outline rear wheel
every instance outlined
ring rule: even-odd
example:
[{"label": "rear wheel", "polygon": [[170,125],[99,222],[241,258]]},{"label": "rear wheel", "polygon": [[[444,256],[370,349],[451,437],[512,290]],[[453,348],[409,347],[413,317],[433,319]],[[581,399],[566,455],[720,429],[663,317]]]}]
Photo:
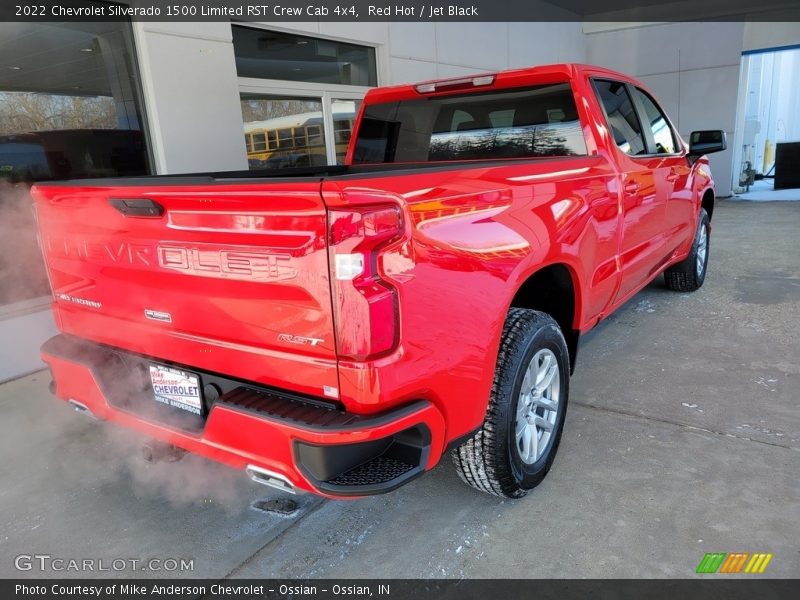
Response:
[{"label": "rear wheel", "polygon": [[482,427],[474,436],[451,453],[460,477],[477,490],[504,497],[515,498],[523,496],[542,481],[551,467],[560,441],[568,399],[569,359],[566,343],[558,324],[548,314],[526,309],[512,308],[506,320],[486,416]]},{"label": "rear wheel", "polygon": [[691,251],[685,260],[667,269],[664,274],[667,287],[672,290],[683,292],[690,292],[699,289],[703,284],[706,276],[709,254],[710,231],[708,214],[705,209],[701,209],[697,228]]}]

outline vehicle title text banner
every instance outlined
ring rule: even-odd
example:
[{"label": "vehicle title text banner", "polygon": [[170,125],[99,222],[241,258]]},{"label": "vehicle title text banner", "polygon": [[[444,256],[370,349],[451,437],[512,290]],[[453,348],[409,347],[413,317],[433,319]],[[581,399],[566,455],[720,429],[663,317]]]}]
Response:
[{"label": "vehicle title text banner", "polygon": [[766,0],[757,4],[750,0],[707,0],[700,4],[693,0],[348,0],[129,0],[125,3],[100,0],[4,0],[0,5],[0,21],[54,22],[135,20],[168,22],[207,21],[295,22],[300,21],[363,22],[488,22],[497,21],[524,22],[571,21],[652,23],[678,21],[800,21],[800,4],[795,0]]}]

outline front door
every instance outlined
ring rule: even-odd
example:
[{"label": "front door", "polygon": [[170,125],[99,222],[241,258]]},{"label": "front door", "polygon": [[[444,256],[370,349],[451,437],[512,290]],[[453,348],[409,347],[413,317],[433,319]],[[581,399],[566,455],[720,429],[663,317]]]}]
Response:
[{"label": "front door", "polygon": [[646,138],[657,158],[654,162],[654,172],[659,186],[663,187],[663,193],[666,197],[664,223],[662,227],[665,235],[665,258],[670,257],[677,250],[686,246],[693,239],[695,231],[695,214],[694,195],[692,191],[691,169],[682,144],[665,113],[648,93],[635,87],[633,93],[641,114]]},{"label": "front door", "polygon": [[658,270],[663,263],[664,253],[664,221],[666,209],[666,195],[655,174],[660,162],[658,157],[652,155],[627,84],[615,81],[595,79],[593,83],[601,104],[605,112],[610,133],[617,147],[617,162],[621,171],[622,217],[622,235],[619,253],[619,265],[621,272],[621,280],[614,304],[624,301]]}]

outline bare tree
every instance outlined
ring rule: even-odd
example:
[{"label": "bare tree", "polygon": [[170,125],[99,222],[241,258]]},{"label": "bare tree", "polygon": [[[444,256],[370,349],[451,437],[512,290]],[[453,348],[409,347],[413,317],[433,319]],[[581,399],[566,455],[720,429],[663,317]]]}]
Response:
[{"label": "bare tree", "polygon": [[112,129],[117,127],[116,110],[113,98],[101,96],[74,96],[21,92],[0,92],[0,135],[7,135],[38,131],[68,129]]},{"label": "bare tree", "polygon": [[243,120],[246,122],[261,121],[281,117],[310,112],[322,112],[321,103],[317,101],[289,100],[278,99],[274,100],[270,99],[245,99],[241,101]]}]

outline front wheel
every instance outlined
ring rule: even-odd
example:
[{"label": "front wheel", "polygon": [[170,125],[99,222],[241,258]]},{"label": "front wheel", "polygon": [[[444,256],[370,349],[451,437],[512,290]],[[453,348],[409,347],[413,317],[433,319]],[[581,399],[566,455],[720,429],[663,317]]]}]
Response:
[{"label": "front wheel", "polygon": [[461,479],[478,490],[502,497],[517,498],[523,496],[542,481],[551,467],[559,445],[567,406],[569,378],[569,355],[563,335],[557,323],[547,314],[533,310],[512,308],[506,320],[484,424],[477,433],[451,453]]},{"label": "front wheel", "polygon": [[710,222],[707,212],[701,208],[696,232],[692,247],[687,258],[681,262],[671,267],[664,272],[665,281],[668,288],[675,291],[690,292],[697,290],[703,285],[707,271],[710,243]]}]

